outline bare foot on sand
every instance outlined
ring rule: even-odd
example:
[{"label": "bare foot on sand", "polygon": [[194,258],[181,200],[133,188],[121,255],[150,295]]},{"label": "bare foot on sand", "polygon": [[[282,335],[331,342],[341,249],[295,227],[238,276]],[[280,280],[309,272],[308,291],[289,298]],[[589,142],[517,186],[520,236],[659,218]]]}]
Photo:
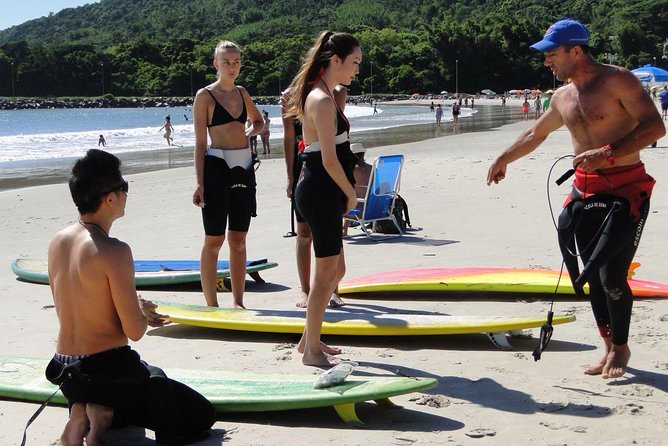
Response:
[{"label": "bare foot on sand", "polygon": [[296,307],[301,308],[306,308],[308,303],[308,293],[301,291],[300,293],[300,297],[296,304]]},{"label": "bare foot on sand", "polygon": [[341,358],[331,358],[327,355],[321,351],[316,353],[314,352],[304,353],[302,360],[303,364],[308,366],[325,367],[332,367],[342,362]]},{"label": "bare foot on sand", "polygon": [[583,372],[588,375],[598,375],[602,374],[605,365],[607,361],[608,355],[612,348],[612,343],[610,337],[603,337],[605,351],[604,355],[599,362],[588,365],[583,367]]},{"label": "bare foot on sand", "polygon": [[96,446],[102,444],[100,441],[100,437],[108,430],[112,423],[113,415],[113,409],[108,407],[103,406],[96,404],[87,404],[85,410],[90,423],[90,430],[86,438],[86,446]]},{"label": "bare foot on sand", "polygon": [[[320,341],[320,347],[321,351],[327,354],[332,355],[338,355],[342,353],[341,349],[337,347],[332,347],[325,344],[324,342]],[[302,339],[299,343],[297,349],[299,353],[303,354],[305,350],[305,347]]]},{"label": "bare foot on sand", "polygon": [[88,428],[88,420],[85,406],[81,403],[75,403],[72,407],[69,419],[65,426],[63,433],[61,434],[60,441],[63,446],[83,446],[84,436]]},{"label": "bare foot on sand", "polygon": [[608,353],[606,353],[599,362],[588,365],[583,367],[583,372],[588,375],[598,375],[602,374],[605,365],[608,357]]},{"label": "bare foot on sand", "polygon": [[622,345],[613,345],[611,350],[607,357],[606,363],[602,371],[602,378],[605,379],[617,378],[621,377],[626,373],[626,369],[631,356],[631,352],[626,343]]}]

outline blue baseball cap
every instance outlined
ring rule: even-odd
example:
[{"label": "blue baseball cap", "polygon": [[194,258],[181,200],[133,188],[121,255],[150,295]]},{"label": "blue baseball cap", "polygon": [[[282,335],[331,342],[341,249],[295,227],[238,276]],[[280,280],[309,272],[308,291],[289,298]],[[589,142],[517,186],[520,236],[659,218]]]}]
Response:
[{"label": "blue baseball cap", "polygon": [[563,45],[589,45],[589,31],[579,21],[572,19],[565,19],[557,22],[548,28],[542,40],[530,46],[532,49],[543,52],[553,50]]}]

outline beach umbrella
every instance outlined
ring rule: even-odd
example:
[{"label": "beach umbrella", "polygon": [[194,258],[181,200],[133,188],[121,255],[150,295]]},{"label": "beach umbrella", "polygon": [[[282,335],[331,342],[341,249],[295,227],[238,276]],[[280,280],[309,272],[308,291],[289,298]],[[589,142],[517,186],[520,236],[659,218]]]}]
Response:
[{"label": "beach umbrella", "polygon": [[495,95],[496,93],[490,89],[484,89],[480,91],[482,92],[481,93],[488,95]]},{"label": "beach umbrella", "polygon": [[664,70],[664,69],[647,64],[648,65],[631,70],[634,74],[640,81],[644,83],[659,82],[668,82],[668,71]]},{"label": "beach umbrella", "polygon": [[543,92],[539,89],[535,89],[530,91],[532,92],[530,93],[535,94],[539,94]]},{"label": "beach umbrella", "polygon": [[420,95],[420,93],[414,93],[410,96],[415,97],[419,97]]},{"label": "beach umbrella", "polygon": [[448,92],[444,90],[440,92],[441,95],[445,95],[449,93]]},{"label": "beach umbrella", "polygon": [[522,90],[514,89],[508,91],[509,94],[518,94],[522,93]]}]

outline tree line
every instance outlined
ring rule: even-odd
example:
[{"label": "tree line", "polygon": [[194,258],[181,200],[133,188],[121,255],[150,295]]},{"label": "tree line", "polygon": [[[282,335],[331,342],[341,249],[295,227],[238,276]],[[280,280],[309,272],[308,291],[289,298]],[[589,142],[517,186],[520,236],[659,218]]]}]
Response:
[{"label": "tree line", "polygon": [[663,0],[610,0],[594,1],[568,0],[414,0],[410,2],[399,0],[277,0],[226,1],[202,0],[175,2],[164,0],[106,0],[66,11],[0,32],[0,96],[188,96],[216,78],[211,64],[213,49],[220,38],[234,40],[242,46],[242,71],[238,81],[254,95],[276,95],[289,84],[319,30],[328,29],[351,32],[360,40],[365,57],[357,81],[351,85],[350,94],[397,93],[475,92],[488,88],[498,92],[518,88],[550,88],[554,77],[542,64],[542,57],[527,47],[539,39],[551,22],[564,17],[576,17],[590,27],[592,52],[599,60],[633,68],[647,63],[668,64],[661,57],[661,49],[668,33],[668,11]]}]

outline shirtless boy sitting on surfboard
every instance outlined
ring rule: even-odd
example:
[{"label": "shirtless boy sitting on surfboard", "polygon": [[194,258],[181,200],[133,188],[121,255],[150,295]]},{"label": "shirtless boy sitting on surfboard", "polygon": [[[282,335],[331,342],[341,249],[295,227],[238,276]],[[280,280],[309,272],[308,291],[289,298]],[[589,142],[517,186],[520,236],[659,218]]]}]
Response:
[{"label": "shirtless boy sitting on surfboard", "polygon": [[129,184],[121,177],[119,158],[104,151],[92,149],[74,165],[69,182],[71,194],[80,214],[78,222],[58,232],[51,241],[48,254],[49,279],[60,326],[55,354],[46,371],[47,378],[60,387],[70,404],[70,416],[61,437],[63,446],[82,445],[85,436],[87,446],[98,445],[102,434],[110,427],[132,424],[154,430],[159,444],[185,444],[204,438],[215,421],[215,410],[209,401],[190,388],[166,377],[162,371],[141,361],[139,355],[128,346],[129,339],[137,341],[144,335],[148,325],[158,327],[165,325],[164,316],[156,312],[156,305],[138,297],[134,283],[134,266],[131,250],[127,244],[108,235],[113,222],[124,215]]},{"label": "shirtless boy sitting on surfboard", "polygon": [[[636,250],[649,207],[649,198],[655,180],[646,173],[639,154],[640,150],[663,136],[666,131],[656,108],[636,77],[625,68],[597,63],[589,53],[589,31],[579,22],[570,18],[557,22],[548,29],[542,40],[530,47],[544,53],[544,65],[551,69],[556,79],[569,82],[555,92],[548,108],[541,117],[492,163],[487,174],[487,184],[497,183],[505,178],[508,164],[530,153],[540,145],[551,132],[565,125],[571,134],[574,151],[573,165],[576,169],[571,202],[580,202],[579,206],[586,209],[582,202],[590,197],[602,202],[604,197],[610,197],[627,211],[615,229],[629,235],[611,242],[620,244],[608,258],[601,258],[587,276],[593,313],[605,346],[605,353],[601,360],[586,367],[584,373],[592,375],[601,375],[604,379],[621,377],[625,373],[631,354],[627,344],[633,300],[633,296],[626,280],[628,270]],[[581,249],[598,243],[597,231],[606,221],[590,212],[581,212],[575,227],[575,239]],[[570,276],[575,285],[581,288],[583,277]],[[590,249],[586,248],[583,253],[583,261],[594,257]],[[564,211],[571,212],[572,206]]]}]

